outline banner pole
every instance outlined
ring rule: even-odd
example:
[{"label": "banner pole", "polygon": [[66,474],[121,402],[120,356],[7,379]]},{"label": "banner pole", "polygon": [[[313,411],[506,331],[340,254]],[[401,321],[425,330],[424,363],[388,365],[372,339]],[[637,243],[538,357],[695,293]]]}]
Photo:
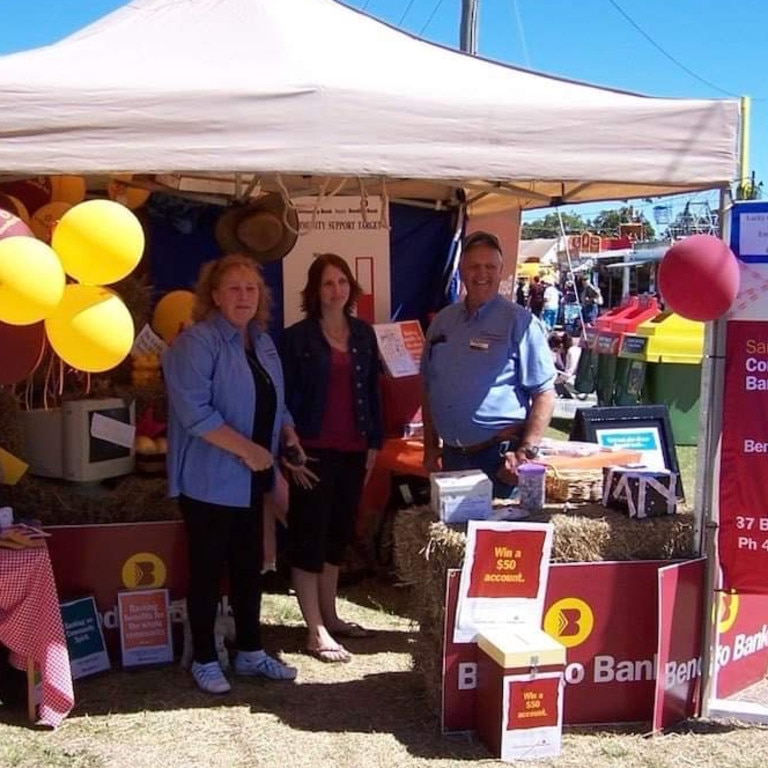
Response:
[{"label": "banner pole", "polygon": [[[694,502],[695,532],[699,553],[706,556],[701,659],[701,715],[707,718],[717,675],[718,607],[719,567],[717,557],[717,543],[719,512],[719,482],[725,361],[726,319],[721,318],[705,326],[705,356],[703,365],[699,432],[702,437],[697,457],[696,489]],[[728,243],[730,228],[729,216],[732,205],[730,189],[726,187],[720,190],[719,219],[720,236]]]}]

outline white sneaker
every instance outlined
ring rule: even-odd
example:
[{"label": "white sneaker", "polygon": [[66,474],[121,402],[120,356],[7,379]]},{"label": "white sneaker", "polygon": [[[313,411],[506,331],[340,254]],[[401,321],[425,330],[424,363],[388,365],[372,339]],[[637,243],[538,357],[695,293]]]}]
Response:
[{"label": "white sneaker", "polygon": [[193,662],[191,669],[192,676],[200,689],[208,693],[219,694],[228,693],[231,689],[231,685],[224,676],[218,662],[215,661],[203,664],[197,662]]},{"label": "white sneaker", "polygon": [[297,675],[297,669],[282,662],[270,656],[263,650],[256,651],[239,651],[235,659],[234,672],[238,675],[254,677],[263,677],[273,680],[294,680]]}]

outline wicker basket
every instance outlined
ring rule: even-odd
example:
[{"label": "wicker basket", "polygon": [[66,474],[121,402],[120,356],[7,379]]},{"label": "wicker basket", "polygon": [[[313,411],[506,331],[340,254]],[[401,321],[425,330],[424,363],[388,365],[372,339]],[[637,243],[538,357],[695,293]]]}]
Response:
[{"label": "wicker basket", "polygon": [[558,469],[549,465],[547,471],[545,485],[546,501],[563,502],[595,502],[602,500],[603,480],[603,469]]}]

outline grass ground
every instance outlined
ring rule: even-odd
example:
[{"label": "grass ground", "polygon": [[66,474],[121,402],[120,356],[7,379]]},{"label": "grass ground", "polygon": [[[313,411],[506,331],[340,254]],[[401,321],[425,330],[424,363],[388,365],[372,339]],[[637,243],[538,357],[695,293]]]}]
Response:
[{"label": "grass ground", "polygon": [[[381,581],[368,581],[346,591],[343,603],[344,616],[381,630],[373,640],[348,641],[355,658],[347,665],[326,665],[300,653],[304,638],[294,597],[272,593],[265,598],[267,644],[300,669],[296,683],[269,683],[256,680],[236,680],[231,694],[215,698],[197,691],[188,674],[176,666],[127,672],[117,670],[76,683],[77,707],[56,732],[30,729],[20,711],[0,710],[0,766],[18,768],[247,768],[289,766],[293,768],[392,768],[445,768],[470,764],[496,765],[482,744],[468,737],[442,737],[437,719],[425,704],[420,679],[411,669],[411,649],[417,630],[405,617],[412,593],[384,585]],[[552,768],[683,768],[689,766],[763,768],[768,762],[768,730],[731,723],[691,722],[666,735],[647,739],[643,729],[567,729],[561,757],[537,763]]]}]

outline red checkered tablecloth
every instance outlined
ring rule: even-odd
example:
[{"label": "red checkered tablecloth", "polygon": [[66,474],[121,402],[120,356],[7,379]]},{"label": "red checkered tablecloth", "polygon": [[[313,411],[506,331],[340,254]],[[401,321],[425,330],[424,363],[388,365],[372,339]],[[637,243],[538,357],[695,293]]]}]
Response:
[{"label": "red checkered tablecloth", "polygon": [[26,669],[26,660],[31,658],[41,673],[41,698],[39,710],[39,723],[55,727],[68,715],[74,704],[71,670],[55,582],[47,547],[18,550],[0,549],[0,641],[11,650],[11,663],[21,669]]}]

